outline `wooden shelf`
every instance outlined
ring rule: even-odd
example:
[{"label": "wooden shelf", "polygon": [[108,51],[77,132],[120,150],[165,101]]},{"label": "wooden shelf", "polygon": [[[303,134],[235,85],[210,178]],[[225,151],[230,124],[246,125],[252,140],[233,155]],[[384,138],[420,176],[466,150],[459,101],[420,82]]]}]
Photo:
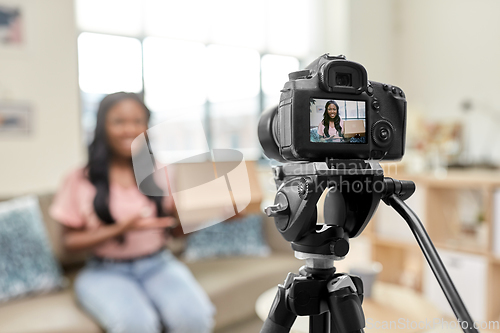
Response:
[{"label": "wooden shelf", "polygon": [[[408,242],[393,240],[393,239],[376,236],[371,239],[374,245],[379,245],[397,248],[398,249],[403,249],[418,248],[416,241],[412,242]],[[465,247],[463,246],[456,246],[442,242],[433,242],[435,247],[454,251],[467,253],[481,255],[488,255],[488,251],[485,249],[483,250],[475,248],[472,246]],[[495,260],[500,264],[500,258]]]},{"label": "wooden shelf", "polygon": [[487,256],[489,252],[485,249],[483,250],[475,248],[471,246],[452,245],[452,244],[441,242],[433,242],[436,248],[441,248],[447,250],[472,254],[479,255],[483,255]]},{"label": "wooden shelf", "polygon": [[419,245],[415,242],[410,242],[400,241],[389,238],[379,237],[381,236],[377,235],[372,238],[372,242],[377,245],[390,246],[397,248],[404,249],[413,248],[418,246]]},{"label": "wooden shelf", "polygon": [[496,265],[500,265],[500,258],[496,257],[493,255],[491,255],[489,259],[492,264]]},{"label": "wooden shelf", "polygon": [[[486,270],[483,274],[487,276],[486,292],[483,296],[485,300],[485,319],[497,321],[500,315],[500,257],[496,257],[492,251],[494,247],[491,235],[494,228],[494,195],[496,190],[500,188],[500,173],[493,171],[449,171],[445,177],[439,178],[429,175],[410,175],[399,172],[391,173],[386,171],[386,175],[399,179],[406,179],[414,181],[417,186],[417,194],[421,194],[421,210],[419,216],[425,224],[426,229],[436,248],[450,251],[450,256],[452,252],[481,256],[486,264]],[[374,218],[371,235],[373,259],[382,262],[384,269],[380,276],[381,280],[400,284],[411,277],[418,282],[413,284],[414,289],[421,290],[422,286],[418,281],[423,281],[425,261],[416,242],[402,240],[386,237],[377,233],[377,224],[382,215],[378,214]],[[382,226],[379,230],[387,230],[388,221],[384,220]],[[455,268],[455,273],[462,267],[462,260]],[[468,259],[464,256],[465,261],[474,262],[474,258]],[[453,255],[460,260],[463,256]]]},{"label": "wooden shelf", "polygon": [[431,174],[408,174],[404,173],[392,174],[386,174],[386,176],[390,176],[399,179],[406,179],[411,180],[422,185],[436,187],[458,188],[471,187],[478,187],[487,186],[500,187],[500,175],[498,171],[482,170],[477,170],[473,171],[449,171],[445,177],[436,177]]},{"label": "wooden shelf", "polygon": [[420,292],[422,285],[421,272],[422,258],[417,242],[407,242],[386,238],[376,237],[372,237],[372,260],[380,262],[384,268],[378,278],[381,281],[410,287]]},{"label": "wooden shelf", "polygon": [[498,282],[500,279],[500,259],[494,257],[490,264],[488,281],[489,279],[488,290],[489,291],[488,298],[488,308],[487,310],[489,320],[497,320],[500,316],[500,301],[499,297],[500,293],[500,285]]}]

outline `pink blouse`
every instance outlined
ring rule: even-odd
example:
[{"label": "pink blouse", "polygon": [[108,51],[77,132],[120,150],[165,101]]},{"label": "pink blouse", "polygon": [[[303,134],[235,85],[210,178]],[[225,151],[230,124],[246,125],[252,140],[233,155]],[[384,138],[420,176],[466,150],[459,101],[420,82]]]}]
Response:
[{"label": "pink blouse", "polygon": [[[84,174],[84,169],[80,168],[70,173],[65,179],[61,187],[56,195],[50,208],[50,215],[57,221],[71,228],[81,228],[89,230],[96,230],[102,225],[93,208],[93,200],[97,191]],[[127,259],[145,255],[155,252],[164,246],[166,239],[163,229],[140,229],[128,231],[125,235],[125,242],[120,243],[115,239],[111,239],[95,247],[92,252],[98,256],[119,259]],[[137,187],[125,188],[116,184],[110,184],[110,191],[109,206],[111,214],[116,221],[126,221],[127,218],[137,216],[148,212],[150,216],[143,219],[154,219],[156,215],[156,207],[154,203],[141,193]],[[172,196],[166,196],[165,209],[173,209],[173,204]]]},{"label": "pink blouse", "polygon": [[[330,122],[329,127],[329,133],[330,137],[340,137],[340,133],[336,130],[333,122]],[[320,123],[318,126],[318,132],[319,136],[324,137],[325,137],[325,135],[324,131],[325,127],[323,124],[323,120],[322,119]],[[342,119],[340,119],[340,125],[342,129],[342,132],[344,129],[344,123]]]}]

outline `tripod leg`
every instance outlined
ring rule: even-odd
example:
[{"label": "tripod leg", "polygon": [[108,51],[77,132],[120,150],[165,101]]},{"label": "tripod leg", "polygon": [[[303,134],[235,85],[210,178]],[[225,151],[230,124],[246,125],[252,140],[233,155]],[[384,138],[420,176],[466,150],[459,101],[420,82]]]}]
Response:
[{"label": "tripod leg", "polygon": [[268,317],[265,321],[260,333],[288,333],[296,319],[296,314],[289,310],[286,303],[287,303],[286,290],[284,286],[280,285],[279,284],[277,293],[274,300]]},{"label": "tripod leg", "polygon": [[365,327],[365,319],[361,304],[362,302],[362,281],[357,277],[345,275],[339,279],[329,289],[330,293],[328,299],[328,304],[331,315],[331,322],[332,332],[337,333],[360,332],[364,332],[363,328]]},{"label": "tripod leg", "polygon": [[317,333],[315,332],[322,333],[330,333],[330,312],[326,312],[320,315],[310,316],[309,321],[309,332],[312,333]]}]

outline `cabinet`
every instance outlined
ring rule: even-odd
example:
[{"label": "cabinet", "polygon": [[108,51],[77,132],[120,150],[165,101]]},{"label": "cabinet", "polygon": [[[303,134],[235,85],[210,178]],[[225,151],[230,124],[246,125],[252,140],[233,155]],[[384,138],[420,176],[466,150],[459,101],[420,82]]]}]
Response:
[{"label": "cabinet", "polygon": [[[441,258],[460,295],[471,315],[475,321],[482,321],[486,320],[487,294],[487,279],[488,261],[485,256],[460,252],[438,249]],[[452,310],[430,268],[424,265],[424,277],[423,290],[425,295],[442,313],[452,317],[454,316]]]},{"label": "cabinet", "polygon": [[[475,320],[500,320],[500,249],[500,173],[484,171],[481,172],[449,172],[445,178],[436,178],[432,176],[392,174],[385,175],[400,179],[409,179],[415,181],[418,191],[406,202],[417,214],[424,224],[465,303]],[[389,207],[381,203],[368,231],[372,244],[372,259],[383,263],[384,269],[380,276],[380,280],[411,287],[422,292],[446,314],[454,316],[446,300],[405,221]]]}]

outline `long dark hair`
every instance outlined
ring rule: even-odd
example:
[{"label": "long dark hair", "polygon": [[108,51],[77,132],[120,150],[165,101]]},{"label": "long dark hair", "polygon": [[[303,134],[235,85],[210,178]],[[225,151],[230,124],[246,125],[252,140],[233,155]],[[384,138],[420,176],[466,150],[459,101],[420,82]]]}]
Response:
[{"label": "long dark hair", "polygon": [[[106,224],[112,224],[116,222],[111,213],[109,207],[109,197],[110,193],[109,186],[109,170],[111,153],[107,138],[106,127],[105,128],[106,117],[110,109],[116,104],[126,99],[130,99],[139,103],[143,108],[148,120],[150,119],[150,112],[142,100],[140,96],[134,93],[118,92],[106,96],[100,103],[97,114],[97,118],[94,138],[88,149],[88,163],[86,167],[89,180],[96,187],[96,194],[93,203],[94,210],[101,221]],[[148,196],[149,199],[154,202],[157,209],[157,216],[166,216],[162,206],[162,196]],[[160,189],[157,190],[161,193]]]},{"label": "long dark hair", "polygon": [[339,134],[339,136],[341,136],[342,128],[340,124],[341,119],[339,115],[339,106],[336,101],[331,100],[326,103],[322,122],[325,127],[324,132],[325,136],[328,137],[330,136],[329,132],[330,122],[332,120],[328,113],[328,108],[331,104],[335,105],[337,109],[337,113],[335,117],[333,119],[335,128]]}]

